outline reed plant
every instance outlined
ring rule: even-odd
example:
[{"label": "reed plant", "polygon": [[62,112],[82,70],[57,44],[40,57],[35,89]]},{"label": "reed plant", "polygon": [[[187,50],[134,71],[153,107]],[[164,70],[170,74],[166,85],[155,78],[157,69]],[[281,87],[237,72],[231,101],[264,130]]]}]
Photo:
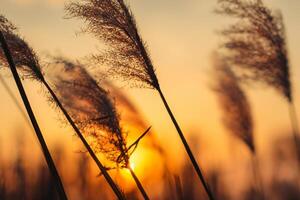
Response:
[{"label": "reed plant", "polygon": [[55,78],[54,83],[56,92],[63,105],[70,114],[80,129],[86,136],[90,138],[92,147],[96,153],[101,153],[104,155],[111,165],[106,167],[107,170],[123,168],[128,169],[142,195],[145,200],[148,200],[149,198],[144,188],[132,168],[130,161],[130,157],[135,150],[141,139],[147,134],[150,129],[149,127],[133,144],[127,146],[127,133],[122,128],[120,124],[120,117],[116,109],[114,102],[109,95],[109,92],[102,88],[86,70],[79,64],[63,61],[63,71],[59,73],[60,75]]},{"label": "reed plant", "polygon": [[[50,153],[44,138],[30,104],[20,78],[18,74],[16,66],[20,64],[19,55],[14,54],[14,50],[17,49],[21,50],[26,61],[31,62],[35,62],[35,60],[31,60],[31,57],[26,57],[32,55],[31,49],[21,40],[16,40],[12,43],[7,42],[7,40],[10,41],[11,37],[14,37],[13,31],[15,31],[15,27],[9,22],[8,22],[6,18],[0,15],[0,42],[2,50],[0,53],[0,63],[9,67],[11,71],[18,89],[23,102],[34,129],[42,150],[45,159],[47,163],[48,167],[56,186],[57,191],[61,200],[68,200],[66,193],[64,189],[63,184]],[[6,58],[7,64],[5,61]]]},{"label": "reed plant", "polygon": [[238,69],[240,78],[246,83],[257,82],[274,88],[279,94],[285,98],[289,106],[289,111],[298,161],[300,164],[300,144],[298,139],[299,135],[299,127],[292,90],[290,67],[288,56],[285,28],[282,15],[280,11],[275,11],[267,7],[262,0],[218,0],[218,7],[215,12],[238,20],[226,29],[220,32],[224,40],[222,47],[226,50],[225,54],[229,62]]},{"label": "reed plant", "polygon": [[[0,26],[1,30],[5,33],[7,43],[12,53],[14,61],[15,67],[22,71],[23,78],[36,80],[47,88],[51,96],[50,100],[56,104],[60,109],[84,145],[93,159],[96,163],[99,169],[114,192],[117,197],[121,200],[125,199],[124,195],[107,172],[104,166],[99,160],[83,136],[80,131],[62,105],[55,94],[50,86],[44,77],[38,58],[36,54],[33,50],[17,33],[17,28],[11,23],[3,16],[0,16]],[[8,68],[8,64],[5,61],[6,58],[4,52],[0,52],[0,65],[7,66]]]},{"label": "reed plant", "polygon": [[256,182],[255,186],[258,196],[261,196],[261,199],[265,199],[265,196],[263,188],[263,183],[262,178],[260,174],[259,169],[257,150],[254,143],[254,125],[251,111],[251,107],[246,94],[240,85],[239,81],[234,73],[230,68],[226,61],[216,54],[215,53],[214,61],[215,79],[213,89],[216,93],[218,97],[221,108],[223,112],[223,122],[225,126],[231,134],[245,144],[251,153],[252,161],[253,176]]},{"label": "reed plant", "polygon": [[107,72],[110,76],[126,82],[132,86],[154,89],[158,92],[163,103],[174,125],[195,170],[210,200],[214,199],[213,195],[198,164],[186,139],[178,123],[169,106],[160,86],[155,70],[145,44],[139,33],[133,14],[124,0],[84,0],[80,1],[71,1],[66,7],[67,16],[71,18],[78,18],[83,20],[86,24],[82,31],[93,34],[97,38],[104,42],[107,48],[98,54],[93,56],[97,63],[103,66],[108,66]]}]

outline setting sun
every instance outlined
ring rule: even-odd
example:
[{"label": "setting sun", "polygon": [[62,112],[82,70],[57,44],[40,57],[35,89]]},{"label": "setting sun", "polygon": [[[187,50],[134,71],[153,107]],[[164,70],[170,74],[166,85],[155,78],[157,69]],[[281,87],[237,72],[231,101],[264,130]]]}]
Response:
[{"label": "setting sun", "polygon": [[300,76],[300,22],[300,0],[283,1],[279,0],[153,0],[149,1],[127,0],[0,0],[0,174],[0,200],[150,200],[287,200],[300,198],[299,180],[300,146],[299,114]]}]

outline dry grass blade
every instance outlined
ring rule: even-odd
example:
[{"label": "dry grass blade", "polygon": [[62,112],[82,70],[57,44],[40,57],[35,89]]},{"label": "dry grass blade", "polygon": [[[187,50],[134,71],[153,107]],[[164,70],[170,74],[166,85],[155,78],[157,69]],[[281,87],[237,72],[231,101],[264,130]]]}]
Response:
[{"label": "dry grass blade", "polygon": [[149,199],[143,187],[131,168],[129,159],[131,154],[127,146],[127,142],[126,138],[127,136],[120,126],[120,120],[114,104],[107,91],[100,87],[93,77],[79,64],[74,64],[70,62],[62,61],[64,72],[57,76],[55,81],[55,89],[64,107],[86,137],[90,138],[92,147],[96,153],[102,153],[113,166],[107,167],[112,169],[119,168],[125,168],[129,169],[137,185],[145,199]]}]

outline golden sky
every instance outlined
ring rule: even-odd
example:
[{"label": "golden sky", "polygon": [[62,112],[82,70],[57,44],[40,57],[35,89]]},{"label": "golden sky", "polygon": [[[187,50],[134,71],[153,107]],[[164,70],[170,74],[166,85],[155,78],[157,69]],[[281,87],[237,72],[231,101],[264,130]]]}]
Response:
[{"label": "golden sky", "polygon": [[[203,156],[214,160],[218,163],[225,156],[224,145],[228,145],[227,136],[221,122],[221,116],[215,95],[209,88],[213,81],[210,76],[211,64],[211,53],[217,46],[221,39],[214,33],[227,25],[229,21],[225,17],[216,16],[213,11],[217,1],[211,0],[158,0],[144,1],[132,0],[129,1],[142,36],[146,41],[162,87],[173,111],[187,136],[198,135],[201,143],[210,150],[210,154]],[[80,60],[91,53],[96,52],[101,43],[89,35],[75,33],[79,31],[81,26],[80,22],[76,20],[64,19],[64,0],[0,0],[0,13],[3,14],[20,28],[20,32],[40,55],[51,54],[61,54],[71,58]],[[263,87],[257,87],[247,90],[252,105],[255,122],[255,135],[258,142],[258,149],[262,149],[273,139],[273,135],[290,128],[287,105],[283,98],[271,89]],[[182,151],[178,138],[157,93],[151,90],[124,88],[138,106],[149,122],[157,132],[162,141],[168,141],[167,145],[176,147],[173,153],[177,155],[177,151]],[[300,96],[300,58],[298,54],[300,50],[300,0],[267,0],[268,5],[282,10],[286,26],[296,106],[300,116],[300,106],[299,102]],[[58,125],[55,113],[47,104],[42,87],[35,83],[26,82],[26,88],[43,129],[50,140],[65,137],[63,132],[65,128]],[[16,130],[17,125],[24,122],[11,100],[0,85],[1,109],[0,122],[0,138]],[[11,78],[7,78],[12,89],[18,94]]]}]

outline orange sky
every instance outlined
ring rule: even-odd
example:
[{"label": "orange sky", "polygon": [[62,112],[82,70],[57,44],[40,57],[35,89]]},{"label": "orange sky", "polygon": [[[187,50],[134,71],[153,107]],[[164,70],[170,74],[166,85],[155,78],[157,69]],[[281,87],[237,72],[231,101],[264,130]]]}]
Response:
[{"label": "orange sky", "polygon": [[[210,155],[204,155],[204,160],[208,157],[218,163],[226,156],[227,135],[221,123],[221,117],[216,97],[210,89],[211,80],[210,73],[211,64],[210,59],[211,52],[216,48],[219,39],[214,32],[226,26],[228,21],[212,12],[217,1],[207,0],[159,0],[143,1],[131,0],[130,5],[136,17],[141,34],[147,44],[163,90],[178,120],[187,136],[200,134],[203,145],[209,149]],[[66,2],[62,0],[0,0],[0,12],[13,22],[20,28],[20,32],[39,54],[62,54],[73,59],[80,59],[97,50],[101,43],[94,39],[89,35],[78,35],[74,33],[80,29],[80,23],[75,20],[64,20],[63,4]],[[287,107],[284,99],[272,90],[265,88],[255,88],[247,90],[251,101],[255,120],[255,133],[259,149],[268,144],[273,138],[274,134],[290,127]],[[168,141],[167,146],[176,147],[172,153],[177,155],[177,149],[181,153],[182,149],[175,131],[156,92],[148,90],[124,88],[138,106],[163,141]],[[291,63],[296,105],[300,116],[300,104],[298,104],[300,96],[300,58],[297,53],[300,52],[300,11],[300,0],[294,0],[285,1],[279,0],[268,0],[267,3],[273,7],[281,9],[286,23],[289,50]],[[66,130],[57,123],[57,117],[51,108],[47,105],[41,88],[38,84],[26,82],[26,88],[32,101],[39,120],[47,138],[52,141],[62,138],[71,138],[63,134]],[[0,119],[0,138],[10,135],[15,130],[18,123],[25,123],[1,85],[0,87],[1,102],[0,107],[1,112]],[[8,78],[9,83],[17,95],[14,83]]]}]

